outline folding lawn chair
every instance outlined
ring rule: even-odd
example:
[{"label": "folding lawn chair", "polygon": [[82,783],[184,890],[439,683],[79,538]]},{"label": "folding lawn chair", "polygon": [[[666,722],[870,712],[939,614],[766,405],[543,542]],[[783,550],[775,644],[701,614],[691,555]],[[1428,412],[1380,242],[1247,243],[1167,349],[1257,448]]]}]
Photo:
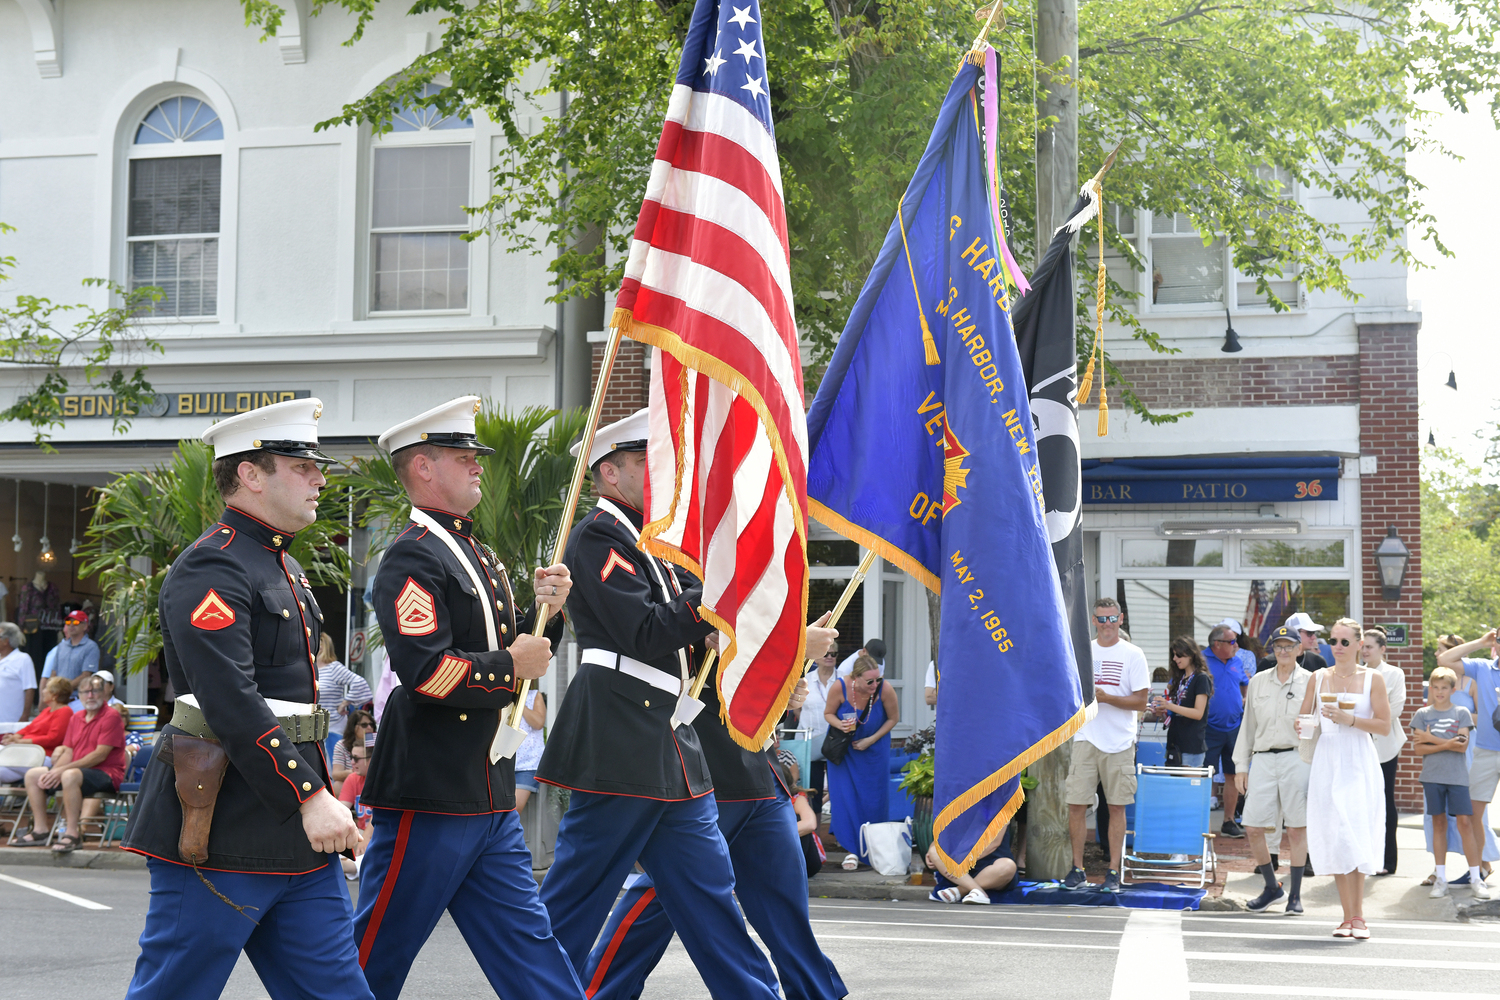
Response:
[{"label": "folding lawn chair", "polygon": [[[1132,851],[1127,852],[1122,863],[1121,884],[1154,881],[1195,885],[1200,888],[1213,883],[1216,876],[1216,856],[1213,845],[1215,834],[1210,831],[1210,803],[1213,769],[1209,767],[1157,767],[1138,764]],[[1187,856],[1187,861],[1172,861],[1172,856]],[[1166,856],[1148,858],[1147,854]]]},{"label": "folding lawn chair", "polygon": [[[0,822],[8,821],[12,824],[6,843],[12,843],[15,837],[15,831],[27,809],[27,799],[23,785],[18,783],[14,785],[0,785]],[[44,764],[46,755],[43,747],[33,744],[14,744],[9,746],[0,747],[0,767],[12,767],[24,769]]]}]

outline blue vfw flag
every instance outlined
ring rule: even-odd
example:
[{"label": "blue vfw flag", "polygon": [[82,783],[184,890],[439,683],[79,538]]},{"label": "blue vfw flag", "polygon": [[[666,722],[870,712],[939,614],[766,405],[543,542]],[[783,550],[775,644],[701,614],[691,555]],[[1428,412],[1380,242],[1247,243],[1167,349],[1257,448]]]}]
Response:
[{"label": "blue vfw flag", "polygon": [[1027,765],[1070,737],[1085,719],[1085,705],[1044,515],[1042,484],[1028,390],[1008,315],[1009,297],[981,131],[980,68],[965,60],[943,104],[930,140],[809,412],[809,514],[898,565],[941,595],[934,835],[947,866],[965,871],[1023,803],[1019,775]]}]

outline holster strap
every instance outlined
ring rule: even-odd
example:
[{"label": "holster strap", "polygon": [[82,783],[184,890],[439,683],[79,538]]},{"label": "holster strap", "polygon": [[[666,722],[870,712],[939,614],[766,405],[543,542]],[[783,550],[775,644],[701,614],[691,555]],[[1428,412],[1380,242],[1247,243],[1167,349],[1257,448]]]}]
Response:
[{"label": "holster strap", "polygon": [[[320,742],[327,738],[329,731],[330,716],[326,710],[319,708],[310,713],[276,717],[277,721],[292,743]],[[217,738],[200,709],[180,698],[174,702],[174,710],[170,725],[197,738],[213,740]]]}]

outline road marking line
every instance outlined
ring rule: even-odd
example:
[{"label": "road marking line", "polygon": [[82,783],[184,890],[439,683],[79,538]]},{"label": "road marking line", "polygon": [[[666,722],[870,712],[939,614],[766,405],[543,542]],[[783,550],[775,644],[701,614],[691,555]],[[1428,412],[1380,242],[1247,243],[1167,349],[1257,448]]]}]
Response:
[{"label": "road marking line", "polygon": [[915,927],[949,929],[971,929],[1024,932],[1054,933],[1119,934],[1123,932],[1117,929],[1063,928],[1034,926],[917,922],[896,921],[810,918],[810,922],[814,924],[867,925],[897,927]]},{"label": "road marking line", "polygon": [[[1437,945],[1444,948],[1493,949],[1500,948],[1500,941],[1492,942],[1459,941],[1445,940],[1438,938],[1389,938],[1383,936],[1375,940],[1381,945],[1416,946],[1430,947]],[[1319,934],[1261,934],[1249,935],[1231,932],[1185,931],[1184,937],[1230,938],[1242,942],[1252,940],[1283,941],[1303,941],[1332,939],[1327,933]]]},{"label": "road marking line", "polygon": [[[1123,924],[1131,911],[1125,908],[1112,908],[1116,912],[1108,913],[1078,912],[1082,907],[1036,905],[1023,908],[1015,907],[1007,909],[1007,913],[1026,914],[1041,917],[1089,920],[1112,920]],[[939,916],[953,913],[953,909],[930,903],[925,905],[917,903],[907,904],[859,906],[850,905],[809,902],[809,908],[858,910],[868,912],[898,912],[908,914],[919,912]],[[985,911],[974,908],[976,913]]]},{"label": "road marking line", "polygon": [[42,885],[6,875],[0,873],[0,880],[35,891],[42,893],[87,909],[98,910],[111,910],[109,906],[55,889]]},{"label": "road marking line", "polygon": [[[922,944],[933,943],[975,945],[986,945],[1006,947],[1077,950],[1099,950],[1114,951],[1118,950],[1117,945],[1093,945],[987,940],[931,938],[910,936],[897,937],[849,935],[834,935],[816,934],[818,941],[833,940],[885,942],[896,942],[904,944]],[[1445,968],[1452,965],[1445,964]]]},{"label": "road marking line", "polygon": [[1110,1000],[1188,1000],[1188,975],[1181,929],[1181,911],[1153,910],[1132,910],[1120,941]]},{"label": "road marking line", "polygon": [[[1329,965],[1366,967],[1415,968],[1431,970],[1438,967],[1432,959],[1367,958],[1331,955],[1326,953],[1293,955],[1260,952],[1232,953],[1190,952],[1186,956],[1189,961],[1209,961],[1255,963]],[[1444,970],[1500,972],[1500,963],[1464,961],[1451,961],[1444,959],[1439,966]],[[1331,950],[1340,950],[1356,947],[1351,943],[1332,945]]]},{"label": "road marking line", "polygon": [[1495,994],[1440,992],[1384,989],[1340,988],[1326,987],[1207,983],[1189,983],[1189,990],[1198,993],[1218,993],[1246,995],[1346,998],[1350,1000],[1494,1000]]},{"label": "road marking line", "polygon": [[[1469,926],[1448,922],[1388,921],[1375,918],[1375,929],[1393,928],[1429,930],[1443,936],[1432,938],[1437,942],[1456,932],[1470,934],[1500,934],[1500,924],[1492,927]],[[1269,928],[1282,928],[1293,925],[1302,925],[1319,919],[1304,917],[1284,917],[1278,914],[1268,914],[1260,916],[1237,916],[1210,914],[1186,914],[1185,919],[1222,923],[1257,924]]]}]

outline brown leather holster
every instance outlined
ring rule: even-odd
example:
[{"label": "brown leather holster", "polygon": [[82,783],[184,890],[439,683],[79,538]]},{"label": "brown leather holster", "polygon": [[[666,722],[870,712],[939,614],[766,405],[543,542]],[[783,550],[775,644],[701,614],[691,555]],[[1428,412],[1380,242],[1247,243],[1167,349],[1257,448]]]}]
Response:
[{"label": "brown leather holster", "polygon": [[183,819],[179,842],[179,855],[184,862],[196,865],[206,864],[208,859],[207,847],[215,804],[228,763],[227,755],[218,741],[173,733],[157,750],[157,755],[173,767],[177,794],[182,807]]}]

